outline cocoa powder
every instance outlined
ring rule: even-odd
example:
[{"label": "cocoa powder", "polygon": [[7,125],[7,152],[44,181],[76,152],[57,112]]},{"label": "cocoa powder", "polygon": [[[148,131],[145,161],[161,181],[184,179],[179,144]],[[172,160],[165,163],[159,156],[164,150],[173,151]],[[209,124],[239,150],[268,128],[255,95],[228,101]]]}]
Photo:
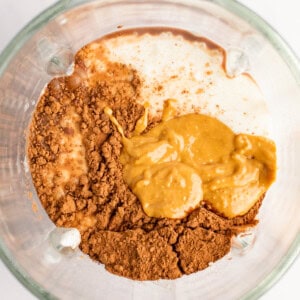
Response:
[{"label": "cocoa powder", "polygon": [[[82,237],[81,250],[95,260],[104,264],[107,270],[115,274],[138,280],[172,279],[204,269],[211,263],[219,259],[229,252],[231,245],[231,239],[234,234],[256,224],[255,218],[262,199],[244,216],[228,219],[216,214],[203,200],[201,207],[191,212],[185,219],[158,219],[148,217],[144,212],[139,201],[124,182],[119,158],[122,148],[121,136],[102,110],[109,105],[118,121],[122,125],[127,136],[133,131],[136,122],[142,115],[145,109],[139,103],[141,80],[137,72],[128,65],[107,62],[106,72],[99,72],[92,79],[86,75],[87,69],[84,63],[85,48],[77,54],[74,74],[68,77],[56,78],[49,83],[37,106],[32,120],[28,142],[28,155],[33,181],[40,199],[50,218],[58,226],[79,228]],[[152,117],[150,127],[158,120]]]}]

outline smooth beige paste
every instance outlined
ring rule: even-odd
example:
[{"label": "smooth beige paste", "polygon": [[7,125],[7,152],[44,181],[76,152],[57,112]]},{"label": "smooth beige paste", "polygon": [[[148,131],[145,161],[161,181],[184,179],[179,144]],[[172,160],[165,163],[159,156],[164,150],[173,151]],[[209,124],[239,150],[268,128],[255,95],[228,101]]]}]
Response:
[{"label": "smooth beige paste", "polygon": [[142,135],[143,130],[147,127],[147,108],[145,115],[138,121],[134,135],[130,138],[126,138],[121,127],[112,115],[112,111],[106,107],[106,112],[123,137],[123,148],[121,156],[121,162],[124,168],[124,179],[140,201],[146,214],[151,217],[183,218],[189,212],[197,207],[203,199],[212,205],[215,210],[225,216],[230,218],[247,213],[257,200],[261,198],[275,179],[276,171],[276,148],[274,142],[266,138],[244,134],[236,134],[223,123],[212,117],[205,115],[193,113],[174,118],[176,112],[172,105],[173,99],[165,102],[162,122]]}]

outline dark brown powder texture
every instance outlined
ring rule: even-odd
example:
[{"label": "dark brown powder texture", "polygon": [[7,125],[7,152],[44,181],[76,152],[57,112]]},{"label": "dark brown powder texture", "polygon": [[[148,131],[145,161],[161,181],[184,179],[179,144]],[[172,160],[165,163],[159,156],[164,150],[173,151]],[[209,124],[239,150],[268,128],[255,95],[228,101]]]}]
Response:
[{"label": "dark brown powder texture", "polygon": [[231,239],[234,234],[256,224],[255,218],[262,199],[244,216],[228,219],[218,215],[203,201],[200,208],[196,209],[183,219],[158,219],[149,217],[145,214],[139,201],[124,182],[119,158],[122,148],[121,136],[102,110],[108,105],[113,111],[114,115],[122,126],[127,136],[133,131],[136,122],[142,115],[145,109],[139,104],[140,90],[142,83],[137,72],[129,66],[117,63],[106,62],[107,67],[105,72],[95,72],[93,76],[87,75],[87,69],[83,59],[87,50],[84,48],[77,54],[74,74],[68,77],[53,79],[48,85],[37,106],[32,119],[28,141],[28,155],[33,181],[39,197],[51,220],[58,226],[79,228],[82,236],[81,250],[95,260],[104,264],[107,270],[115,274],[138,280],[172,279],[204,269],[211,263],[219,259],[229,252],[231,245]]}]

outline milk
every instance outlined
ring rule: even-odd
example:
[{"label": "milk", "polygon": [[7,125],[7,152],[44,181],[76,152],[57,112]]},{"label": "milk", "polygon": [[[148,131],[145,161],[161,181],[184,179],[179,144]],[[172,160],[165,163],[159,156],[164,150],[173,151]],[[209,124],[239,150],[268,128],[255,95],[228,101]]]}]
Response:
[{"label": "milk", "polygon": [[226,124],[236,133],[247,133],[261,135],[268,135],[269,116],[264,97],[256,83],[249,74],[242,74],[233,78],[228,77],[224,68],[226,53],[224,49],[203,39],[181,31],[161,28],[163,29],[149,29],[129,30],[123,33],[112,34],[88,45],[86,49],[87,56],[84,63],[91,70],[93,66],[99,72],[105,71],[105,61],[119,62],[128,65],[137,70],[142,82],[140,103],[150,102],[150,114],[155,115],[161,114],[164,100],[171,98],[177,99],[177,109],[180,115],[192,112],[200,112],[217,118]]}]

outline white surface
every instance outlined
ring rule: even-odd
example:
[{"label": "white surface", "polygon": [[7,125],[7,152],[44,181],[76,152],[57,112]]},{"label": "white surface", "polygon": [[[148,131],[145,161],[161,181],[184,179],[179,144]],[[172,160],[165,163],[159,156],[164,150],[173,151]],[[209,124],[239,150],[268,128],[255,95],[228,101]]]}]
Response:
[{"label": "white surface", "polygon": [[[277,0],[239,0],[241,2],[255,11],[272,25],[285,39],[292,47],[298,56],[300,56],[300,37],[299,33],[300,23],[299,13],[300,3],[298,0],[287,0],[283,1]],[[0,0],[0,52],[17,32],[37,14],[48,6],[56,1],[50,0],[29,0],[25,1],[15,0]],[[300,275],[300,258],[296,262],[277,284],[260,299],[262,300],[285,299],[293,300],[300,299],[300,289],[298,286]],[[21,299],[24,300],[32,300],[36,299],[33,295],[24,288],[5,267],[0,261],[0,299],[11,300]]]}]

